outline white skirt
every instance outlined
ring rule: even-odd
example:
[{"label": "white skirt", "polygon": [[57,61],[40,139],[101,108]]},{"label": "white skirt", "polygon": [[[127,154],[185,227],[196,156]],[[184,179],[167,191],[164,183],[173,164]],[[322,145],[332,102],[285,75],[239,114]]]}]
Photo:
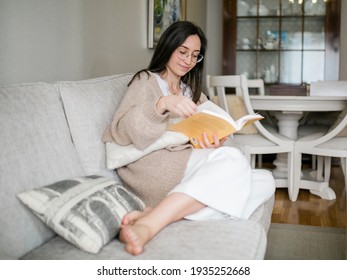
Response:
[{"label": "white skirt", "polygon": [[206,207],[195,213],[184,218],[194,220],[217,219],[248,219],[257,208],[274,194],[275,188],[274,180],[271,172],[264,170],[252,170],[247,159],[239,149],[231,147],[221,147],[216,149],[194,149],[187,166],[184,177],[181,182],[169,193],[176,192],[185,193],[200,202],[206,205]]}]

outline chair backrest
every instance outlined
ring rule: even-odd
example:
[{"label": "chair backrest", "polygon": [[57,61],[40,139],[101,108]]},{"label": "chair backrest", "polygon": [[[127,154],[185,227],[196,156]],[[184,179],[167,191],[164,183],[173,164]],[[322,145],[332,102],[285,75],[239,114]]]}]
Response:
[{"label": "chair backrest", "polygon": [[240,76],[234,75],[219,75],[215,76],[211,75],[207,75],[206,78],[206,86],[208,91],[208,95],[212,101],[215,97],[217,97],[219,102],[219,106],[229,113],[228,104],[226,97],[226,89],[229,88],[235,89],[235,91],[237,96],[242,96],[242,91],[245,90],[249,90],[246,88],[242,89],[241,86],[242,87]]},{"label": "chair backrest", "polygon": [[[242,89],[240,84],[238,80],[239,80],[238,75],[207,75],[206,80],[206,85],[209,97],[222,95],[226,93],[225,90],[227,88],[235,88],[236,95],[242,96]],[[265,95],[265,87],[263,79],[247,79],[247,85],[248,89],[256,89],[256,93],[260,95]]]},{"label": "chair backrest", "polygon": [[251,88],[257,89],[257,94],[260,95],[265,95],[265,88],[264,81],[261,79],[248,79],[247,81],[247,85],[249,89],[253,89]]},{"label": "chair backrest", "polygon": [[313,96],[346,96],[347,94],[347,81],[318,81],[316,82],[312,82],[310,86],[310,95]]},{"label": "chair backrest", "polygon": [[[254,124],[258,131],[264,136],[271,141],[275,143],[280,144],[285,143],[282,141],[287,141],[277,137],[266,129],[261,123],[261,122],[258,121],[254,123]],[[250,114],[255,114],[255,113],[252,106],[248,89],[242,92],[242,94],[244,104],[249,115]],[[246,85],[248,84],[247,79],[244,75],[241,75],[241,83]]]},{"label": "chair backrest", "polygon": [[[206,81],[206,85],[208,89],[208,96],[212,99],[217,96],[219,105],[230,114],[228,109],[228,105],[226,95],[225,88],[234,88],[237,96],[241,97],[247,112],[247,114],[253,114],[255,113],[251,104],[251,102],[248,87],[248,81],[245,75],[232,75],[216,76],[208,75]],[[270,132],[257,120],[253,125],[255,126],[258,132],[271,141],[275,143],[281,145],[288,141],[283,138],[283,139],[276,136]]]}]

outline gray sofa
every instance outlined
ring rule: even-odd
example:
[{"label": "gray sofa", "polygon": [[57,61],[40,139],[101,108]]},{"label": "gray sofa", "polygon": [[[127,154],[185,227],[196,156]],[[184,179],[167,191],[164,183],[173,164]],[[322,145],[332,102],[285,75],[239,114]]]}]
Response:
[{"label": "gray sofa", "polygon": [[58,235],[48,227],[24,205],[19,201],[17,194],[27,190],[39,188],[59,181],[79,176],[96,175],[108,177],[120,182],[116,172],[107,169],[105,161],[105,146],[100,140],[102,133],[112,117],[126,90],[126,86],[132,74],[124,74],[74,82],[36,83],[4,86],[0,86],[0,126],[1,130],[0,143],[0,259],[240,259],[262,259],[265,255],[267,240],[267,232],[269,228],[274,201],[273,197],[257,209],[249,220],[179,221],[167,227],[149,242],[143,254],[134,257],[124,251],[122,243],[115,238],[110,242],[97,254],[88,253],[79,249]]}]

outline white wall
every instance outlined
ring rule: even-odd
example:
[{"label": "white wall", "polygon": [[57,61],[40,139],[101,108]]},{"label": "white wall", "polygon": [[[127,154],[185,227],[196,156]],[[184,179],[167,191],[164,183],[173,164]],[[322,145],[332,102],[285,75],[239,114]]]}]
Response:
[{"label": "white wall", "polygon": [[147,42],[147,1],[139,0],[43,0],[0,0],[0,83],[26,82],[81,79],[116,73],[121,73],[136,70],[147,65],[152,53],[146,46]]},{"label": "white wall", "polygon": [[223,0],[208,0],[206,7],[207,11],[206,24],[206,35],[208,38],[208,50],[206,73],[213,75],[222,75],[223,47]]},{"label": "white wall", "polygon": [[[0,84],[6,84],[28,82],[84,79],[127,72],[133,72],[147,66],[154,50],[147,48],[147,0],[0,0]],[[187,19],[195,22],[200,25],[205,32],[209,42],[205,71],[209,74],[222,74],[222,56],[223,0],[187,0]],[[342,48],[341,57],[345,59],[340,63],[341,71],[341,79],[347,79],[347,67],[346,63],[347,53],[346,43],[347,39],[346,25],[347,5],[346,1],[342,1],[342,13],[341,44]]]},{"label": "white wall", "polygon": [[[85,79],[99,76],[129,72],[133,72],[147,66],[154,50],[147,48],[147,0],[0,0],[0,84],[6,84],[26,82]],[[201,25],[205,31],[206,19],[206,0],[187,0],[187,18]]]}]

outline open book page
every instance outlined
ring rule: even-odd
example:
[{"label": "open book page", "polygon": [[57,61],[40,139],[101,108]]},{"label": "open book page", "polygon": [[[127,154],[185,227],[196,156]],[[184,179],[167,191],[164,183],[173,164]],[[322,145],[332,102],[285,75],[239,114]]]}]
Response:
[{"label": "open book page", "polygon": [[263,118],[261,115],[257,114],[244,116],[239,119],[235,121],[232,118],[228,113],[211,101],[207,101],[198,107],[198,112],[192,116],[188,118],[181,120],[175,124],[169,126],[169,130],[171,130],[182,133],[189,137],[190,141],[195,148],[200,148],[198,141],[199,139],[202,140],[202,135],[205,131],[210,142],[213,143],[213,134],[217,135],[219,139],[221,139],[232,134],[236,131],[240,130],[243,127]]},{"label": "open book page", "polygon": [[256,114],[248,115],[246,115],[242,117],[235,121],[236,125],[237,131],[241,130],[242,128],[253,123],[258,120],[260,120],[264,118],[263,116],[257,113]]}]

